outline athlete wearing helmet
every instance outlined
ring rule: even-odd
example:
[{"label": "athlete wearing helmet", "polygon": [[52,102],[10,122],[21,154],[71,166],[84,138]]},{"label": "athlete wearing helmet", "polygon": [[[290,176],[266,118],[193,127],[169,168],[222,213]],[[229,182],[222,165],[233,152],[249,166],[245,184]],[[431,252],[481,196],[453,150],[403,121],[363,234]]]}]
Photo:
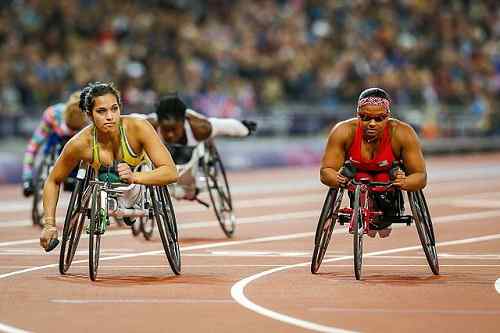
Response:
[{"label": "athlete wearing helmet", "polygon": [[[374,181],[391,181],[390,172],[394,161],[402,162],[406,171],[398,170],[394,174],[393,185],[403,190],[410,191],[416,191],[425,187],[427,177],[425,163],[420,143],[416,133],[409,124],[391,117],[391,100],[387,92],[379,88],[371,88],[363,91],[358,98],[357,105],[356,118],[348,119],[337,124],[330,133],[324,154],[321,162],[320,177],[322,183],[330,187],[336,187],[345,186],[350,180],[339,172],[348,159],[356,170],[354,179],[368,178]],[[390,202],[392,198],[388,197],[379,201],[385,214],[391,214]]]}]

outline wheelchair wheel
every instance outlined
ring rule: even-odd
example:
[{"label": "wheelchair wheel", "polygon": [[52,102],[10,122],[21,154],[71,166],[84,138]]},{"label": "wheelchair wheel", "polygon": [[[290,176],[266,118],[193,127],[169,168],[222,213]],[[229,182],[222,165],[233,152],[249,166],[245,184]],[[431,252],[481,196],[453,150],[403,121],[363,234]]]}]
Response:
[{"label": "wheelchair wheel", "polygon": [[355,190],[353,208],[351,220],[354,222],[353,227],[353,248],[354,252],[353,256],[354,262],[354,270],[356,279],[359,280],[361,279],[362,268],[363,252],[363,243],[364,223],[363,219],[362,208],[360,204],[361,200],[361,195],[365,195],[367,193],[361,194],[361,186],[357,185]]},{"label": "wheelchair wheel", "polygon": [[[140,230],[146,240],[151,240],[152,237],[154,232],[154,220],[151,214],[147,214],[149,215],[140,219]],[[148,196],[149,188],[146,188],[145,193],[145,198],[149,197]],[[145,203],[145,209],[149,209],[149,204],[146,200]]]},{"label": "wheelchair wheel", "polygon": [[70,267],[77,249],[82,231],[84,226],[87,215],[87,210],[90,199],[92,188],[88,186],[87,178],[85,179],[77,179],[74,190],[71,195],[69,204],[64,223],[62,239],[59,260],[59,268],[60,274],[65,274]]},{"label": "wheelchair wheel", "polygon": [[312,258],[311,267],[311,273],[316,274],[326,253],[327,248],[329,244],[333,230],[338,218],[338,213],[342,200],[344,189],[337,189],[331,188],[328,192],[323,206],[317,226],[315,237],[315,245]]},{"label": "wheelchair wheel", "polygon": [[419,237],[423,249],[430,268],[435,275],[439,275],[439,268],[438,257],[435,245],[435,238],[431,218],[425,198],[421,189],[416,192],[408,192],[408,198]]},{"label": "wheelchair wheel", "polygon": [[149,190],[153,208],[153,214],[157,224],[158,229],[167,259],[172,270],[177,275],[179,275],[181,271],[181,264],[180,249],[178,241],[178,234],[174,210],[168,190],[166,186],[155,186],[149,188]]},{"label": "wheelchair wheel", "polygon": [[100,246],[100,240],[103,229],[103,223],[106,223],[107,212],[104,211],[105,207],[101,207],[101,189],[97,186],[95,186],[92,192],[90,225],[89,228],[89,274],[92,281],[96,281],[97,273],[99,264]]},{"label": "wheelchair wheel", "polygon": [[142,230],[141,229],[142,219],[140,219],[140,220],[133,223],[131,227],[130,226],[131,230],[133,236],[136,237],[140,235]]},{"label": "wheelchair wheel", "polygon": [[40,162],[37,168],[35,173],[35,177],[33,183],[33,194],[32,217],[32,221],[34,226],[38,226],[43,227],[43,221],[42,223],[43,213],[43,207],[42,202],[43,188],[45,181],[47,178],[52,164],[50,156],[45,156]]},{"label": "wheelchair wheel", "polygon": [[235,230],[235,217],[233,211],[232,200],[229,185],[223,164],[215,145],[209,144],[207,148],[209,152],[208,159],[204,159],[203,167],[210,199],[216,216],[221,227],[226,236],[230,239],[233,235]]}]

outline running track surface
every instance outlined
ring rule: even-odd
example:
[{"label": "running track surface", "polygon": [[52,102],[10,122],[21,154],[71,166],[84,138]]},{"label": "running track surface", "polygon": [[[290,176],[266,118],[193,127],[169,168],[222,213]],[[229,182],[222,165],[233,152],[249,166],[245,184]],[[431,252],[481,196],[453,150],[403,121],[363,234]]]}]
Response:
[{"label": "running track surface", "polygon": [[[311,275],[309,264],[313,246],[313,236],[326,190],[318,181],[318,169],[313,167],[262,170],[229,174],[238,220],[236,235],[231,241],[224,237],[211,211],[196,203],[180,202],[175,204],[180,231],[182,254],[182,275],[174,276],[167,264],[159,238],[149,242],[131,236],[130,230],[116,226],[109,229],[101,243],[101,259],[97,283],[88,279],[87,254],[88,239],[82,239],[75,261],[66,276],[59,275],[57,265],[59,248],[47,255],[38,246],[39,229],[30,226],[30,201],[21,197],[19,187],[0,187],[0,332],[55,332],[69,329],[73,332],[299,332],[309,331],[330,332],[499,332],[500,322],[500,154],[434,157],[428,159],[429,184],[425,191],[430,207],[438,242],[441,276],[433,276],[428,267],[414,226],[395,228],[389,238],[365,239],[365,252],[362,281],[355,281],[352,263],[352,238],[343,227],[336,230],[319,274]],[[64,214],[69,195],[62,194],[59,216]]]}]

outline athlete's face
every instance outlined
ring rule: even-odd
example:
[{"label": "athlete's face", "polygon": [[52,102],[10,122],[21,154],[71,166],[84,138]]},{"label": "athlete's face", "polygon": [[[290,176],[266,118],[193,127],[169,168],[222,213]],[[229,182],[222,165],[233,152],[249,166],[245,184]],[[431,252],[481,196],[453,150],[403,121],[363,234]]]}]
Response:
[{"label": "athlete's face", "polygon": [[116,98],[113,94],[107,94],[105,95],[96,97],[94,101],[94,107],[92,111],[92,117],[94,124],[98,131],[105,133],[111,133],[117,131],[120,118],[120,107]]},{"label": "athlete's face", "polygon": [[389,113],[384,106],[380,105],[366,105],[361,107],[358,111],[358,118],[360,121],[363,132],[364,137],[369,141],[373,141],[381,136],[389,118]]},{"label": "athlete's face", "polygon": [[178,143],[183,138],[184,134],[184,123],[181,121],[171,120],[167,120],[163,119],[159,121],[160,132],[163,139],[166,143]]}]

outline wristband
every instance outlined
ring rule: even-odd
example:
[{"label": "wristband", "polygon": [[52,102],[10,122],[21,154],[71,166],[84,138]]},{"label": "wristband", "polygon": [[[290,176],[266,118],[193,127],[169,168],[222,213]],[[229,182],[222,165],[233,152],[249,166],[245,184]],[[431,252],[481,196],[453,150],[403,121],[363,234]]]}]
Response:
[{"label": "wristband", "polygon": [[[44,217],[43,220],[43,225],[44,227],[49,226],[54,227],[56,226],[55,219],[54,217]],[[51,221],[51,223],[47,223],[50,221]]]}]

